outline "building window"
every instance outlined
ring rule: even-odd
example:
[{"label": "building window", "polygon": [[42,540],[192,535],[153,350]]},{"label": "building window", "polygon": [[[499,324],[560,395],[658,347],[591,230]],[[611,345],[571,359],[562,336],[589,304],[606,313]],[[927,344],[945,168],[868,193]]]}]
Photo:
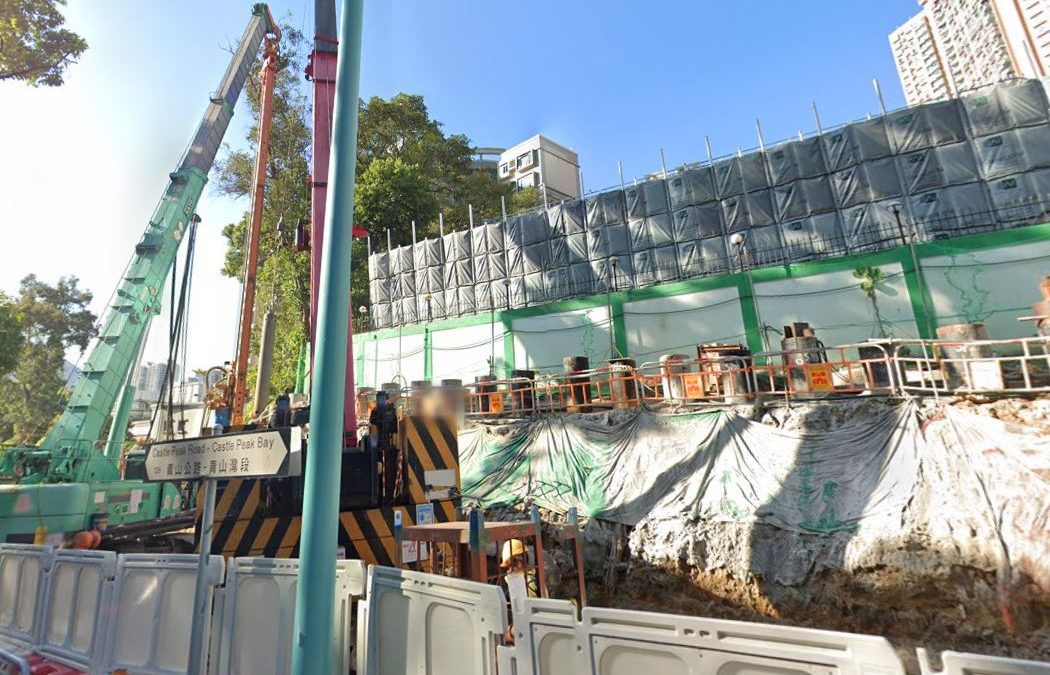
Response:
[{"label": "building window", "polygon": [[533,153],[531,150],[530,152],[524,153],[518,156],[516,162],[516,168],[519,170],[526,169],[534,165]]},{"label": "building window", "polygon": [[509,173],[509,163],[501,163],[499,166],[499,176],[507,176]]}]

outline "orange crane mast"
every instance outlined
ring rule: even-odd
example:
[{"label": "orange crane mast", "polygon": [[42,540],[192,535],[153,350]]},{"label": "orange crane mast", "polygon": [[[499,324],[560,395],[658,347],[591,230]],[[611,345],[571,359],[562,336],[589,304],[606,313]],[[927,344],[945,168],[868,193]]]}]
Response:
[{"label": "orange crane mast", "polygon": [[273,96],[278,60],[278,36],[266,39],[263,52],[264,59],[261,71],[260,119],[259,142],[252,194],[252,203],[245,266],[245,272],[236,358],[233,368],[233,384],[230,403],[231,425],[240,425],[244,423],[244,413],[248,394],[247,381],[248,361],[253,321],[264,194],[265,187],[273,104]]}]

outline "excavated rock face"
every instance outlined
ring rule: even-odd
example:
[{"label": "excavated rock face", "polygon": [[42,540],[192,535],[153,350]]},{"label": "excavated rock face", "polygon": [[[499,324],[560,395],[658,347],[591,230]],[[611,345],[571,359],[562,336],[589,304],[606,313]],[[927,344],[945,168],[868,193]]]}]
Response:
[{"label": "excavated rock face", "polygon": [[[926,402],[919,409],[925,441],[915,490],[899,519],[860,523],[855,530],[809,534],[758,523],[731,523],[673,518],[654,511],[629,532],[630,565],[617,593],[600,596],[601,601],[624,607],[649,603],[655,578],[675,589],[682,609],[738,618],[766,618],[825,628],[886,635],[902,646],[901,654],[914,671],[913,645],[964,650],[1050,660],[1050,453],[1042,427],[1050,418],[1050,399]],[[847,404],[807,404],[758,412],[761,422],[794,431],[835,430],[859,416],[874,413],[886,402],[870,401]],[[980,452],[965,453],[964,445],[978,443]],[[955,414],[959,410],[975,413],[988,420]]]},{"label": "excavated rock face", "polygon": [[[906,503],[857,520],[854,526],[819,531],[779,526],[761,510],[733,518],[686,509],[672,500],[661,501],[633,526],[590,518],[581,529],[591,604],[749,620],[774,621],[887,636],[901,647],[901,656],[915,673],[914,646],[974,651],[1050,661],[1050,398],[1034,399],[924,401],[914,405],[917,463]],[[736,414],[789,433],[832,432],[903,405],[877,398],[842,402],[801,402],[788,407],[741,407]],[[549,543],[549,567],[571,570],[572,558],[554,542]],[[567,595],[574,578],[553,572],[552,595]],[[543,511],[545,522],[560,519],[554,511]]]}]

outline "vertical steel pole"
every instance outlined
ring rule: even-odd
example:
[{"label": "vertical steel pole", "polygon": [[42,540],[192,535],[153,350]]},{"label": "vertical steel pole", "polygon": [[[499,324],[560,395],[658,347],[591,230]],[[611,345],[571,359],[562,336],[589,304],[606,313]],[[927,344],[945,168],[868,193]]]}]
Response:
[{"label": "vertical steel pole", "polygon": [[191,627],[190,648],[188,663],[188,675],[197,675],[204,672],[204,653],[205,641],[204,626],[207,608],[206,596],[209,591],[209,583],[207,572],[211,546],[217,481],[213,479],[206,479],[204,483],[204,499],[199,546],[199,556],[193,608],[193,619]]},{"label": "vertical steel pole", "polygon": [[332,673],[332,641],[341,455],[343,444],[343,422],[347,361],[347,346],[350,300],[351,254],[363,13],[364,0],[343,0],[339,36],[339,48],[333,121],[333,150],[329,167],[324,239],[321,263],[317,329],[316,362],[311,390],[311,427],[304,483],[304,496],[292,667],[294,675],[316,675]]},{"label": "vertical steel pole", "polygon": [[880,84],[877,78],[873,78],[872,81],[873,87],[879,103],[882,114],[884,115],[887,113],[887,109],[885,103],[882,93]]}]

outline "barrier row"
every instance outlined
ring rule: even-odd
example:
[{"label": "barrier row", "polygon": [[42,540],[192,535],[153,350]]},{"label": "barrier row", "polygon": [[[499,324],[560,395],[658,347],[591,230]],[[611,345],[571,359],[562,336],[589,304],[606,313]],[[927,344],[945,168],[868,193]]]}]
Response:
[{"label": "barrier row", "polygon": [[[867,394],[906,397],[979,393],[994,394],[1024,394],[1050,392],[1050,336],[1007,340],[886,340],[827,347],[812,339],[813,346],[750,355],[742,348],[724,351],[737,353],[693,358],[686,355],[667,354],[657,362],[636,363],[633,359],[617,359],[601,366],[554,374],[518,371],[510,378],[479,377],[472,383],[433,387],[428,384],[389,392],[399,398],[398,404],[414,412],[453,412],[477,417],[587,411],[669,403],[681,406],[747,403],[757,401],[849,397]],[[359,407],[364,420],[373,392],[359,395]]]},{"label": "barrier row", "polygon": [[[0,672],[107,673],[122,671],[153,675],[171,675],[187,672],[194,592],[198,557],[191,554],[124,554],[102,551],[58,550],[47,547],[3,543],[0,547]],[[290,672],[298,559],[233,558],[228,560],[212,555],[207,572],[210,591],[204,633],[211,636],[207,672],[217,674],[251,673],[276,675]],[[352,599],[365,593],[365,564],[360,561],[338,561],[332,659],[342,673],[349,672],[352,659]]]},{"label": "barrier row", "polygon": [[[720,673],[765,673],[776,674],[819,673],[903,675],[906,670],[886,638],[815,629],[606,608],[585,607],[579,614],[571,601],[519,597],[508,616],[504,591],[497,586],[389,568],[369,568],[368,591],[358,606],[358,674],[407,673],[469,673],[479,675],[664,675]],[[1050,663],[950,652],[941,655],[944,675],[1050,675]],[[918,650],[923,675],[935,675],[925,650]]]},{"label": "barrier row", "polygon": [[[578,621],[576,605],[569,601],[519,597],[509,615],[505,594],[499,586],[413,571],[363,565],[362,561],[338,561],[331,645],[333,672],[366,674],[424,672],[530,675],[648,673],[766,672],[773,673],[821,672],[903,674],[904,669],[885,638],[802,628],[593,607],[583,608]],[[115,671],[167,675],[187,671],[197,556],[55,550],[48,547],[0,544],[0,672],[111,673]],[[206,573],[215,605],[206,615],[205,634],[211,635],[207,673],[290,673],[298,559],[223,558],[214,556]],[[941,656],[944,674],[1050,675],[1049,663],[947,652]],[[934,674],[925,650],[918,650],[923,675]],[[356,610],[356,633],[350,622]]]}]

